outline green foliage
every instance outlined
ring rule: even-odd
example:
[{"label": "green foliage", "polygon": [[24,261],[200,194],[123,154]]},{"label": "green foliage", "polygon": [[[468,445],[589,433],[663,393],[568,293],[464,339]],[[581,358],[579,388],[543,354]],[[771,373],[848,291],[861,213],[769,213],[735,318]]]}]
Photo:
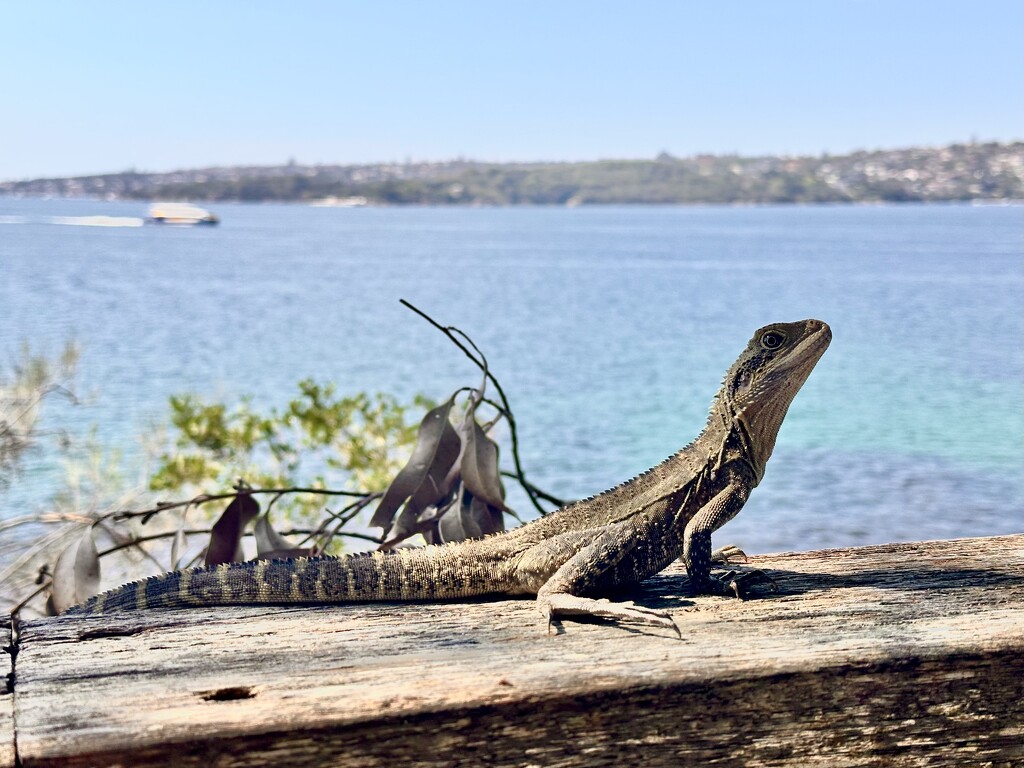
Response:
[{"label": "green foliage", "polygon": [[[241,480],[253,487],[274,488],[298,487],[321,488],[345,486],[366,491],[382,491],[408,458],[416,438],[417,424],[406,421],[409,410],[433,407],[427,399],[417,395],[412,404],[402,404],[393,396],[381,393],[340,396],[334,386],[307,379],[298,383],[299,394],[283,409],[259,410],[248,396],[233,405],[206,401],[192,394],[175,396],[170,399],[173,447],[162,454],[149,484],[154,491],[219,492]],[[300,514],[311,513],[323,507],[322,498],[290,494],[282,503],[285,509]]]}]

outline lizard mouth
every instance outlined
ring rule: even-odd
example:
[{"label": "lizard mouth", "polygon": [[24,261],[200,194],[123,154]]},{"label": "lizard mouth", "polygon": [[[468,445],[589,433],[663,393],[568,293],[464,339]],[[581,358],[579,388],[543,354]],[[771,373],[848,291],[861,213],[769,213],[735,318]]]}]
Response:
[{"label": "lizard mouth", "polygon": [[811,330],[795,347],[784,363],[780,368],[780,371],[788,371],[798,368],[807,368],[807,374],[831,343],[832,336],[831,329],[825,322],[810,319],[807,323]]}]

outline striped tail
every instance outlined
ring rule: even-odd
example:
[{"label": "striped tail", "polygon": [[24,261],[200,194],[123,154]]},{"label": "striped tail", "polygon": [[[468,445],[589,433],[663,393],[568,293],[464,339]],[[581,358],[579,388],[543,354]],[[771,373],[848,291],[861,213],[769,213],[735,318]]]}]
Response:
[{"label": "striped tail", "polygon": [[508,592],[509,586],[499,560],[464,551],[468,544],[436,546],[335,557],[321,557],[223,564],[167,573],[124,585],[69,608],[64,615],[102,614],[117,611],[200,606],[282,604],[332,604],[336,603],[445,600]]}]

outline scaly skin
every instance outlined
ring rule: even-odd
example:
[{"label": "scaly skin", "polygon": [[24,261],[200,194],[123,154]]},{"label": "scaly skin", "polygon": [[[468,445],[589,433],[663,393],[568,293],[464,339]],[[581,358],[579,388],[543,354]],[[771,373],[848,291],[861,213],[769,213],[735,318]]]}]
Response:
[{"label": "scaly skin", "polygon": [[742,596],[751,583],[767,580],[756,572],[715,577],[711,565],[743,553],[732,547],[712,554],[710,534],[736,515],[762,477],[787,409],[832,338],[828,325],[816,320],[771,325],[758,330],[727,374],[712,406],[706,427],[694,441],[654,468],[599,495],[578,501],[514,530],[473,541],[361,555],[236,563],[172,572],[120,587],[69,609],[66,614],[97,614],[120,610],[198,606],[454,600],[483,595],[536,595],[539,609],[549,622],[556,616],[588,615],[676,628],[668,614],[627,603],[615,603],[593,597],[655,575],[679,556],[684,560],[694,594]]}]

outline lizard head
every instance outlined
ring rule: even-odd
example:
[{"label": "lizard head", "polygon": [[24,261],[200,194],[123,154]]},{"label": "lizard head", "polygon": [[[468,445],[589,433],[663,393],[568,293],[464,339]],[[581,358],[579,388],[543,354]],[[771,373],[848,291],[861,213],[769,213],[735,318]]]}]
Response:
[{"label": "lizard head", "polygon": [[831,341],[831,332],[828,325],[818,320],[810,319],[791,323],[776,323],[759,329],[726,375],[720,403],[727,408],[727,416],[742,426],[750,440],[753,467],[759,479],[763,474],[765,466],[773,450],[779,429],[791,403]]}]

